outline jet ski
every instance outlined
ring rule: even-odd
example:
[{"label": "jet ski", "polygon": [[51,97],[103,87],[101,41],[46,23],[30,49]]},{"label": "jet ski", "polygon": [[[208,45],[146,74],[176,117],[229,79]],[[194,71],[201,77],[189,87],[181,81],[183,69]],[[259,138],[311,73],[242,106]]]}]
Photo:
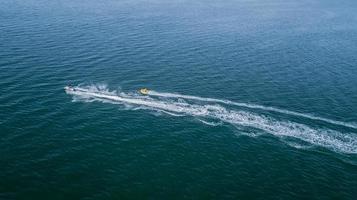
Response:
[{"label": "jet ski", "polygon": [[74,91],[76,90],[72,87],[70,86],[66,86],[63,88],[67,91]]},{"label": "jet ski", "polygon": [[139,91],[141,94],[146,95],[150,92],[149,91],[147,88],[141,88]]},{"label": "jet ski", "polygon": [[80,88],[69,86],[65,86],[64,89],[65,91],[70,92],[76,92],[74,91],[84,92],[84,90]]}]

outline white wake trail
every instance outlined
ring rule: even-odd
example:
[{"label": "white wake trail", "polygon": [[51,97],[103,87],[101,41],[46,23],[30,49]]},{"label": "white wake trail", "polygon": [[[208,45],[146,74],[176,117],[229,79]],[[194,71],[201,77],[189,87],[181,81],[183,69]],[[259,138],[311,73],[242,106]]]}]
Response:
[{"label": "white wake trail", "polygon": [[208,102],[219,103],[236,106],[248,108],[264,110],[265,111],[270,111],[284,114],[289,115],[306,118],[308,119],[322,121],[330,124],[342,126],[350,128],[357,129],[357,125],[355,124],[333,120],[308,114],[301,113],[282,109],[273,107],[259,105],[253,104],[244,103],[212,98],[207,98],[195,96],[178,94],[172,93],[164,93],[153,91],[149,91],[148,95],[153,96],[155,96],[169,98],[179,98],[193,100]]},{"label": "white wake trail", "polygon": [[151,98],[141,98],[136,96],[132,96],[124,93],[118,94],[114,92],[109,92],[108,90],[98,89],[94,87],[86,88],[75,87],[75,90],[66,90],[66,92],[80,99],[100,101],[107,103],[121,103],[125,105],[129,105],[141,108],[145,107],[163,112],[169,113],[174,116],[179,116],[186,115],[200,118],[213,119],[217,120],[237,126],[248,127],[254,128],[278,137],[292,137],[311,144],[324,147],[337,152],[353,154],[357,154],[357,135],[353,133],[343,133],[329,129],[315,129],[306,125],[287,121],[281,121],[257,114],[244,111],[230,110],[218,105],[199,105],[182,102],[175,102],[167,100],[162,100]]}]

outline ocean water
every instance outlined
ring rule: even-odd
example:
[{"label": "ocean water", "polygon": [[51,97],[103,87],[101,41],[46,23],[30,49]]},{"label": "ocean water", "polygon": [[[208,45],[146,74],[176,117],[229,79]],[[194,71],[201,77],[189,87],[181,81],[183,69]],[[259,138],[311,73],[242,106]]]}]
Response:
[{"label": "ocean water", "polygon": [[[353,0],[275,0],[181,1],[59,0],[0,0],[0,199],[355,199],[357,195],[357,2]],[[140,95],[137,90],[144,87],[151,89],[148,95]],[[70,84],[75,90],[63,89]]]}]

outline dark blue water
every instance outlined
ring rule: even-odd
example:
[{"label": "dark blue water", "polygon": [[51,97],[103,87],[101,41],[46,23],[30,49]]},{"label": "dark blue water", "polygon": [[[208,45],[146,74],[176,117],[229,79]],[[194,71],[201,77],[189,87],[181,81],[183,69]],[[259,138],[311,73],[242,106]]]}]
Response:
[{"label": "dark blue water", "polygon": [[[0,199],[298,199],[354,199],[357,195],[357,3],[351,0],[282,1],[278,0],[257,1],[164,1],[74,0],[34,1],[0,0]],[[150,89],[149,95],[141,95],[136,91],[144,86]],[[66,85],[74,86],[76,91],[64,91]]]}]

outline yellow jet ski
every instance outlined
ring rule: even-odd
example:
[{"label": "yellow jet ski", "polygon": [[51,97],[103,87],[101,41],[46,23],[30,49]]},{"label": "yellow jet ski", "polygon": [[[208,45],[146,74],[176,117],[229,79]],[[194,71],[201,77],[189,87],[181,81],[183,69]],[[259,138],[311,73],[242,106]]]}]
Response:
[{"label": "yellow jet ski", "polygon": [[140,93],[144,95],[146,95],[150,92],[149,91],[147,88],[143,88],[139,90]]}]

